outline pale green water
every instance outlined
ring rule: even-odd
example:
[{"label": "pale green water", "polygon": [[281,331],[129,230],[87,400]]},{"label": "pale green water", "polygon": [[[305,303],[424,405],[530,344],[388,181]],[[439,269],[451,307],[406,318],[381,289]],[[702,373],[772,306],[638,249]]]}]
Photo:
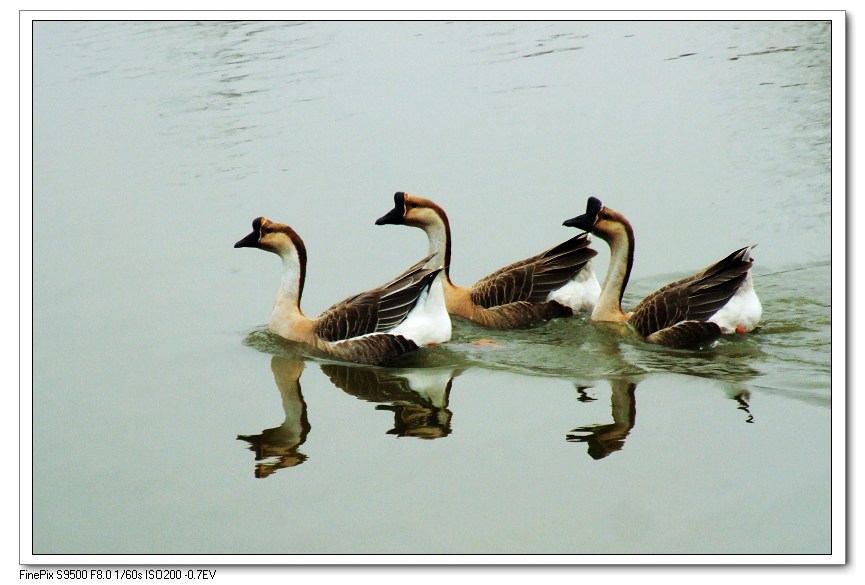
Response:
[{"label": "pale green water", "polygon": [[[538,22],[534,23],[42,23],[34,26],[33,369],[33,553],[107,553],[662,553],[823,554],[831,552],[831,357],[829,85],[829,25],[815,22],[743,23]],[[258,214],[292,225],[308,244],[309,264],[303,307],[312,316],[344,297],[389,279],[424,254],[427,245],[420,231],[372,224],[391,207],[396,189],[432,197],[449,212],[454,234],[453,281],[464,284],[572,236],[561,221],[582,212],[590,194],[629,216],[637,234],[636,262],[625,305],[630,306],[657,287],[756,241],[756,286],[765,308],[761,330],[702,352],[672,351],[624,338],[579,316],[522,331],[494,332],[457,320],[452,343],[416,354],[392,369],[319,362],[263,331],[279,279],[280,263],[270,255],[232,248]],[[596,268],[603,275],[608,255],[599,241]]]}]

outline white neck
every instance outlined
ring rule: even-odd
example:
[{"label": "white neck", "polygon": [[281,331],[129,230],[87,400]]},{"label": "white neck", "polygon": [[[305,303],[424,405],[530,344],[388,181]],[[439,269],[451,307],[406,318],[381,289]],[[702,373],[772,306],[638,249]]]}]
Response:
[{"label": "white neck", "polygon": [[629,275],[629,257],[633,257],[628,237],[623,233],[608,240],[611,255],[609,267],[603,283],[601,292],[597,303],[592,313],[592,319],[597,320],[621,320],[624,316],[621,305],[621,297]]},{"label": "white neck", "polygon": [[443,222],[439,221],[430,224],[426,224],[421,228],[427,233],[429,244],[428,254],[434,255],[426,264],[425,268],[439,268],[444,267],[447,243],[447,231]]},{"label": "white neck", "polygon": [[300,260],[296,251],[293,249],[284,255],[280,255],[284,268],[281,282],[274,305],[270,321],[270,330],[288,339],[294,339],[298,337],[291,334],[297,323],[306,319],[299,307],[301,292],[300,277],[301,273]]}]

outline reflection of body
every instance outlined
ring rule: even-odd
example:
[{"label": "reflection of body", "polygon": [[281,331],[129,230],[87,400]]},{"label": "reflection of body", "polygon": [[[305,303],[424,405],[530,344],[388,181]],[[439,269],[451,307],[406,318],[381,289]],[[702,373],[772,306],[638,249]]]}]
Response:
[{"label": "reflection of body", "polygon": [[[620,379],[610,381],[611,391],[611,412],[613,420],[612,424],[594,425],[575,428],[567,436],[567,441],[588,443],[588,453],[594,459],[601,459],[613,452],[621,450],[624,446],[625,439],[635,424],[636,411],[635,396],[636,383]],[[580,395],[579,400],[585,401],[583,388],[577,388]]]},{"label": "reflection of body", "polygon": [[[256,453],[255,460],[261,462],[256,465],[255,476],[261,478],[266,477],[280,469],[299,465],[308,458],[297,450],[304,443],[311,428],[308,421],[306,404],[302,397],[299,378],[305,366],[303,361],[274,356],[270,362],[275,381],[280,392],[286,419],[280,426],[263,430],[259,435],[238,435],[237,439],[246,441],[250,444],[249,448]],[[275,461],[263,464],[262,460],[275,457]]]},{"label": "reflection of body", "polygon": [[[636,415],[636,405],[635,392],[637,384],[627,379],[614,379],[610,381],[611,393],[610,409],[613,422],[608,424],[588,425],[573,429],[566,437],[568,442],[588,443],[588,455],[596,460],[604,458],[616,451],[623,449],[625,440],[635,425]],[[749,408],[750,392],[744,389],[735,389],[729,392],[729,397],[735,400],[738,409],[744,411],[747,415],[746,423],[753,423],[753,416]],[[587,386],[578,386],[577,390],[579,402],[588,402],[596,400],[586,393]]]},{"label": "reflection of body", "polygon": [[747,417],[745,420],[746,423],[754,423],[754,417],[750,410],[750,405],[751,393],[746,389],[741,389],[735,388],[729,392],[730,397],[738,404],[737,409],[746,413]]},{"label": "reflection of body", "polygon": [[321,364],[322,370],[338,388],[362,400],[377,403],[376,409],[393,411],[395,418],[394,429],[387,433],[396,435],[430,439],[443,437],[450,434],[452,413],[447,407],[453,378],[458,373],[454,369],[422,368],[407,370],[398,370],[352,366],[330,363]]}]

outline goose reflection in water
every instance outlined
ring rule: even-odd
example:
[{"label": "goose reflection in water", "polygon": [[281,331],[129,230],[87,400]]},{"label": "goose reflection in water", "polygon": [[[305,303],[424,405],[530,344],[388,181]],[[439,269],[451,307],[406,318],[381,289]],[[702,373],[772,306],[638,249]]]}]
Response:
[{"label": "goose reflection in water", "polygon": [[303,360],[274,356],[271,361],[271,367],[276,384],[280,392],[285,416],[284,422],[279,426],[264,430],[256,435],[238,435],[237,439],[249,442],[249,449],[255,453],[255,477],[261,478],[267,477],[280,469],[297,466],[306,461],[307,456],[298,450],[305,441],[310,430],[307,414],[307,407],[302,395],[299,379],[306,365]]},{"label": "goose reflection in water", "polygon": [[377,403],[376,410],[388,410],[394,412],[394,428],[386,433],[402,437],[434,439],[450,435],[452,412],[447,408],[453,379],[462,371],[454,368],[433,368],[391,369],[332,363],[324,363],[320,367],[334,385],[349,394],[365,401]]},{"label": "goose reflection in water", "polygon": [[[628,378],[610,379],[611,395],[610,409],[613,421],[612,423],[581,426],[571,430],[566,436],[567,442],[588,443],[588,453],[593,459],[598,460],[606,457],[612,453],[623,449],[626,439],[636,422],[636,405],[635,394],[637,383]],[[750,391],[739,386],[732,386],[727,395],[736,402],[737,408],[746,414],[745,423],[754,423],[754,417],[750,410]],[[577,400],[581,402],[591,402],[597,400],[586,391],[593,386],[577,386]]]},{"label": "goose reflection in water", "polygon": [[[614,379],[610,381],[611,391],[611,405],[612,423],[584,426],[573,429],[567,436],[568,442],[588,443],[588,454],[595,460],[601,459],[623,448],[625,440],[635,423],[636,413],[635,392],[637,384],[629,379]],[[592,386],[577,386],[578,401],[584,402],[594,400],[585,391]]]},{"label": "goose reflection in water", "polygon": [[745,422],[750,424],[754,423],[754,417],[750,409],[750,404],[751,394],[749,390],[742,388],[735,387],[728,392],[728,395],[738,404],[737,409],[743,411],[746,415]]}]

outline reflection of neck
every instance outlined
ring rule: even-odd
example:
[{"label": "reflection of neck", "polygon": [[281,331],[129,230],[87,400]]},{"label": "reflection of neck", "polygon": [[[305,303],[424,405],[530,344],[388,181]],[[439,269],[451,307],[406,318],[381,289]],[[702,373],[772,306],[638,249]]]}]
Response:
[{"label": "reflection of neck", "polygon": [[635,401],[635,394],[636,384],[623,380],[611,381],[611,413],[613,417],[613,424],[599,425],[588,439],[590,456],[594,459],[601,459],[616,451],[621,450],[624,446],[624,442],[635,423],[636,410]]},{"label": "reflection of neck", "polygon": [[303,443],[310,429],[307,414],[307,408],[301,392],[299,378],[304,368],[304,361],[288,360],[274,356],[271,363],[271,368],[282,398],[282,403],[285,414],[285,420],[280,428],[283,435],[283,439],[289,446],[296,447]]},{"label": "reflection of neck", "polygon": [[635,394],[636,384],[630,382],[619,380],[611,382],[612,395],[611,393],[611,411],[614,421],[614,426],[621,431],[621,437],[624,438],[633,427],[635,423],[636,408],[635,403]]},{"label": "reflection of neck", "polygon": [[625,221],[621,224],[623,229],[611,234],[598,234],[601,238],[606,240],[610,247],[610,263],[597,304],[592,313],[592,318],[596,320],[619,321],[627,319],[621,306],[624,291],[627,285],[633,264],[634,242],[633,231],[629,223]]}]

